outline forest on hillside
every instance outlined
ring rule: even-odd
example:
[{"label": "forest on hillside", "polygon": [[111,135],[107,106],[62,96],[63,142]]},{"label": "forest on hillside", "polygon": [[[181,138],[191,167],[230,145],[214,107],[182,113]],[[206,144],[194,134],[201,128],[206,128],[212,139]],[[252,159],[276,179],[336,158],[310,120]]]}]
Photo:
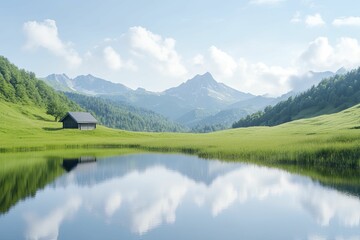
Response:
[{"label": "forest on hillside", "polygon": [[34,73],[21,70],[11,63],[4,57],[0,56],[0,99],[14,103],[35,105],[45,109],[47,113],[55,117],[55,121],[63,116],[68,111],[75,111],[81,109],[78,105],[71,101],[63,94],[57,92],[36,77]]},{"label": "forest on hillside", "polygon": [[360,103],[360,68],[359,68],[342,75],[337,75],[323,80],[316,86],[294,97],[291,97],[286,100],[279,103],[272,107],[268,106],[262,111],[257,112],[239,120],[233,124],[233,128],[256,126],[273,126],[294,120],[311,117],[338,112],[345,109]]},{"label": "forest on hillside", "polygon": [[65,93],[67,97],[75,102],[88,111],[93,113],[94,115],[101,124],[112,128],[116,128],[125,130],[136,131],[161,132],[174,132],[185,131],[185,129],[180,125],[171,121],[164,117],[151,111],[131,106],[125,103],[115,102],[105,99],[73,93]]}]

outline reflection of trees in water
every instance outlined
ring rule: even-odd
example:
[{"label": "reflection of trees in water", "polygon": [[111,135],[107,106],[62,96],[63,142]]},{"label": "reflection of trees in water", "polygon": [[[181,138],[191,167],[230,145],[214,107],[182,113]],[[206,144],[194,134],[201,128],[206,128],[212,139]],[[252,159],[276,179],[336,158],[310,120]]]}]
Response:
[{"label": "reflection of trees in water", "polygon": [[352,195],[360,198],[360,168],[341,168],[321,166],[303,165],[283,165],[279,164],[271,167],[281,168],[291,173],[294,173],[309,177],[318,182],[324,186],[330,187],[344,193]]},{"label": "reflection of trees in water", "polygon": [[[31,165],[21,166],[11,170],[2,172],[0,175],[0,214],[3,214],[9,211],[10,208],[15,205],[19,201],[24,199],[28,197],[34,197],[37,191],[53,181],[64,172],[58,159],[44,159],[43,161],[35,163]],[[8,161],[16,161],[16,159],[12,159]]]},{"label": "reflection of trees in water", "polygon": [[[56,158],[50,158],[23,166],[19,164],[19,167],[7,171],[5,170],[0,173],[0,215],[8,212],[10,208],[22,200],[28,197],[34,197],[37,191],[44,188],[48,184],[52,182],[66,171],[71,171],[74,167],[79,167],[79,163],[86,162],[91,162],[95,164],[95,168],[84,168],[78,169],[77,174],[83,174],[81,180],[86,182],[87,173],[92,180],[98,181],[104,178],[111,178],[121,176],[130,171],[137,170],[142,171],[156,165],[161,165],[180,173],[191,179],[209,184],[219,177],[234,169],[238,163],[227,164],[221,163],[222,166],[216,171],[210,169],[208,165],[211,162],[213,167],[214,162],[203,160],[199,161],[195,161],[187,156],[180,157],[176,155],[173,157],[170,155],[163,159],[157,159],[152,155],[148,155],[149,159],[144,159],[145,155],[140,156],[130,155],[119,161],[118,157],[108,158],[98,162],[93,158],[85,157],[68,159]],[[273,167],[283,169],[292,173],[308,176],[324,185],[360,198],[360,173],[359,169],[347,168],[336,168],[313,166],[295,165],[270,165]],[[81,164],[82,167],[88,166],[90,164]],[[16,161],[16,159],[12,159],[8,161]]]}]

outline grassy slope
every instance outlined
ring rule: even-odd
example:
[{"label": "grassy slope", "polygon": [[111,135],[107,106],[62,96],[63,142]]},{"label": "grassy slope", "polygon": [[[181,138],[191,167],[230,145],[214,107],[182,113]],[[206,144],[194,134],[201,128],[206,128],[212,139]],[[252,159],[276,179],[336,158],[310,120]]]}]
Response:
[{"label": "grassy slope", "polygon": [[229,159],[237,159],[255,162],[259,161],[276,162],[294,162],[312,164],[328,164],[341,166],[345,165],[350,166],[359,165],[360,147],[360,105],[336,114],[322,116],[310,119],[300,120],[274,127],[258,127],[230,130],[206,134],[154,133],[136,133],[110,129],[101,126],[95,131],[63,130],[60,123],[53,122],[53,118],[45,114],[43,110],[30,106],[22,106],[0,101],[0,152],[15,151],[46,150],[51,149],[91,147],[135,147],[148,150],[167,151],[177,151],[197,154],[202,157]]}]

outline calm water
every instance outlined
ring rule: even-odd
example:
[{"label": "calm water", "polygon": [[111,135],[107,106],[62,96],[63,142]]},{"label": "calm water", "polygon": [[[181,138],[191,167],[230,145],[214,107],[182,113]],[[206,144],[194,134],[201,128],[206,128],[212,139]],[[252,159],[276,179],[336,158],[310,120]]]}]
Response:
[{"label": "calm water", "polygon": [[[324,186],[307,178],[280,170],[244,164],[225,163],[217,161],[209,161],[190,156],[168,154],[136,154],[123,156],[99,158],[92,162],[80,163],[78,159],[53,160],[49,159],[30,168],[0,174],[1,192],[0,239],[182,239],[307,239],[311,240],[326,239],[360,239],[360,200],[358,195],[330,187]],[[92,159],[82,157],[83,161]]]}]

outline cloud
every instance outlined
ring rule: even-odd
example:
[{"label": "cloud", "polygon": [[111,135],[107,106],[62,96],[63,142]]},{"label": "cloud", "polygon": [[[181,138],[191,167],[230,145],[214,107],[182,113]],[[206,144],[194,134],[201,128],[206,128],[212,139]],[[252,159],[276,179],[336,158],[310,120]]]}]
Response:
[{"label": "cloud", "polygon": [[209,50],[211,58],[214,62],[217,69],[219,73],[225,77],[232,77],[236,71],[237,65],[236,61],[228,54],[225,52],[214,46],[210,46]]},{"label": "cloud", "polygon": [[203,65],[204,63],[204,56],[200,54],[198,54],[192,59],[192,63],[195,65]]},{"label": "cloud", "polygon": [[103,52],[105,61],[106,62],[108,67],[113,70],[117,70],[121,68],[123,65],[123,64],[122,60],[120,56],[112,47],[108,46],[109,47],[104,48]]},{"label": "cloud", "polygon": [[234,88],[244,92],[250,92],[258,95],[269,94],[272,96],[277,96],[285,93],[291,90],[288,80],[292,75],[297,74],[297,70],[293,67],[289,67],[271,66],[261,62],[252,63],[243,58],[237,60],[232,56],[224,51],[212,45],[209,49],[209,56],[204,59],[204,68],[203,70],[212,72],[216,79]]},{"label": "cloud", "polygon": [[316,71],[329,71],[327,70],[335,71],[341,67],[345,67],[347,69],[357,68],[360,64],[360,46],[358,40],[353,38],[344,37],[339,39],[336,45],[331,45],[327,37],[319,37],[312,41],[309,45],[307,49],[302,53],[298,60],[301,66],[305,69],[310,69]]},{"label": "cloud", "polygon": [[70,43],[64,43],[59,37],[57,26],[55,20],[47,19],[42,22],[30,21],[24,23],[23,28],[24,32],[26,36],[27,40],[25,47],[30,50],[40,48],[45,48],[53,54],[64,59],[70,67],[78,67],[82,63],[82,59],[81,59],[76,51],[72,48]]},{"label": "cloud", "polygon": [[306,25],[308,25],[310,27],[317,27],[324,26],[326,24],[325,21],[324,21],[319,13],[318,13],[314,15],[310,15],[306,16],[305,21]]},{"label": "cloud", "polygon": [[164,74],[176,77],[184,76],[187,72],[187,70],[181,62],[181,58],[175,49],[176,41],[172,38],[163,38],[162,36],[155,34],[144,28],[140,26],[135,27],[130,27],[130,43],[133,50],[146,54],[153,59],[157,60],[157,67],[160,72]]},{"label": "cloud", "polygon": [[286,0],[250,0],[250,4],[263,5],[270,5],[277,4]]},{"label": "cloud", "polygon": [[355,26],[359,27],[360,25],[360,17],[355,17],[351,16],[349,17],[342,17],[334,19],[334,22],[333,20],[332,24],[337,27],[346,26]]},{"label": "cloud", "polygon": [[291,89],[288,81],[291,76],[297,74],[297,70],[291,67],[287,68],[282,67],[278,66],[270,66],[266,64],[261,62],[255,63],[248,63],[246,60],[242,59],[239,62],[240,65],[239,70],[239,77],[241,80],[242,87],[250,92],[262,95],[264,94],[268,94],[272,96],[278,96],[287,92]]}]

